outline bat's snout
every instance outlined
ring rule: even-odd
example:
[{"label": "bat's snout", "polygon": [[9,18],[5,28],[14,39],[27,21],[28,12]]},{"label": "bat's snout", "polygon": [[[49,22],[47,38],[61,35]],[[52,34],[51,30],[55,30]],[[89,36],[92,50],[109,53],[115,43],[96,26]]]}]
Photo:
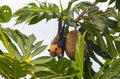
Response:
[{"label": "bat's snout", "polygon": [[56,52],[52,52],[49,54],[53,57],[57,56]]}]

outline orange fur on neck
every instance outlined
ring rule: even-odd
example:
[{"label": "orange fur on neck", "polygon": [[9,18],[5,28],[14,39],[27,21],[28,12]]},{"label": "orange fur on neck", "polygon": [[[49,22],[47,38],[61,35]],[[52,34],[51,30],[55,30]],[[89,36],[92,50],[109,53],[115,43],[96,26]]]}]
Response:
[{"label": "orange fur on neck", "polygon": [[[60,56],[61,52],[62,54],[62,49],[57,46],[59,45],[55,44],[52,44],[54,45],[51,45],[50,49],[50,53],[56,52],[57,56]],[[57,50],[54,49],[58,48],[57,49]]]}]

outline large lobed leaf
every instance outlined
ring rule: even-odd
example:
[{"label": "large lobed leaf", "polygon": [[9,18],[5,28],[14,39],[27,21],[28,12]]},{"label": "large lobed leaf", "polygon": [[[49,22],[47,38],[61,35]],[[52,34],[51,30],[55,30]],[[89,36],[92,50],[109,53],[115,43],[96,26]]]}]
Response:
[{"label": "large lobed leaf", "polygon": [[26,21],[27,23],[32,24],[38,23],[40,21],[44,19],[48,20],[47,21],[52,18],[56,18],[54,17],[58,16],[59,10],[58,6],[55,4],[42,2],[38,5],[34,4],[36,3],[31,3],[24,7],[18,10],[14,13],[15,14],[13,15],[18,17],[17,20],[16,24],[18,24]]},{"label": "large lobed leaf", "polygon": [[13,30],[8,28],[3,28],[5,29],[1,29],[1,33],[2,35],[1,39],[4,45],[8,51],[8,53],[13,53],[10,55],[18,59],[19,60],[25,61],[26,60],[30,58],[30,61],[32,57],[34,57],[42,52],[47,46],[48,45],[45,45],[41,46],[41,45],[43,41],[35,42],[36,38],[34,35],[27,36],[23,34],[17,30]]},{"label": "large lobed leaf", "polygon": [[32,70],[34,69],[32,65],[28,64],[29,63],[19,61],[14,58],[12,58],[6,54],[7,55],[0,55],[0,61],[1,59],[0,64],[0,74],[7,79],[14,79],[24,77],[28,74],[33,75],[31,71]]},{"label": "large lobed leaf", "polygon": [[69,79],[73,78],[76,73],[78,73],[78,70],[75,70],[71,65],[71,61],[65,58],[61,58],[57,61],[54,59],[51,60],[51,61],[44,63],[36,65],[36,67],[42,67],[42,69],[40,68],[41,71],[36,71],[35,74],[36,77],[39,78],[45,79],[48,78],[53,79],[51,78],[64,79]]},{"label": "large lobed leaf", "polygon": [[105,66],[95,75],[94,79],[119,79],[120,77],[120,68],[119,70],[120,66],[119,62],[120,64],[120,59],[113,59],[113,60],[106,62]]},{"label": "large lobed leaf", "polygon": [[[45,62],[43,63],[48,62],[53,59],[50,57],[40,57],[42,58],[38,57],[36,58],[35,56],[39,55],[47,46],[45,45],[41,45],[43,41],[35,42],[36,39],[34,35],[27,36],[23,34],[17,30],[13,30],[8,28],[0,28],[0,39],[1,41],[5,47],[7,51],[7,54],[3,53],[3,50],[0,50],[0,74],[6,78],[8,79],[11,78],[9,79],[14,79],[22,77],[24,77],[28,74],[30,74],[32,77],[33,75],[32,73],[35,71],[34,68],[37,70],[38,70],[40,69],[36,69],[36,65],[35,67],[32,66]],[[34,58],[34,59],[31,58],[35,57]]]},{"label": "large lobed leaf", "polygon": [[73,8],[78,15],[81,8],[81,10],[82,10],[89,15],[94,13],[99,10],[99,8],[91,3],[92,2],[85,1],[83,2],[81,2],[75,5],[75,7]]}]

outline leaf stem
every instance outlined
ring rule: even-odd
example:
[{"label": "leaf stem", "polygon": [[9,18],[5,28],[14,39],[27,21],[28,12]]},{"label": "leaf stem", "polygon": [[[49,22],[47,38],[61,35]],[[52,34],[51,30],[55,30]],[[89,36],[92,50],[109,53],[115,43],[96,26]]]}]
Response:
[{"label": "leaf stem", "polygon": [[62,3],[61,0],[59,0],[60,4],[61,11],[63,11]]}]

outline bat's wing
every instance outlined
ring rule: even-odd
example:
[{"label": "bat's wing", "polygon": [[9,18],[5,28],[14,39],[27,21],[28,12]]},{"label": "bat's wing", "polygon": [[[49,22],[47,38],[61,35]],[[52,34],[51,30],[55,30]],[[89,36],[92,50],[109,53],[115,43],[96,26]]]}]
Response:
[{"label": "bat's wing", "polygon": [[61,20],[59,20],[58,27],[58,32],[54,39],[52,40],[51,44],[57,44],[66,37],[64,35],[64,31],[65,23],[64,26]]}]

